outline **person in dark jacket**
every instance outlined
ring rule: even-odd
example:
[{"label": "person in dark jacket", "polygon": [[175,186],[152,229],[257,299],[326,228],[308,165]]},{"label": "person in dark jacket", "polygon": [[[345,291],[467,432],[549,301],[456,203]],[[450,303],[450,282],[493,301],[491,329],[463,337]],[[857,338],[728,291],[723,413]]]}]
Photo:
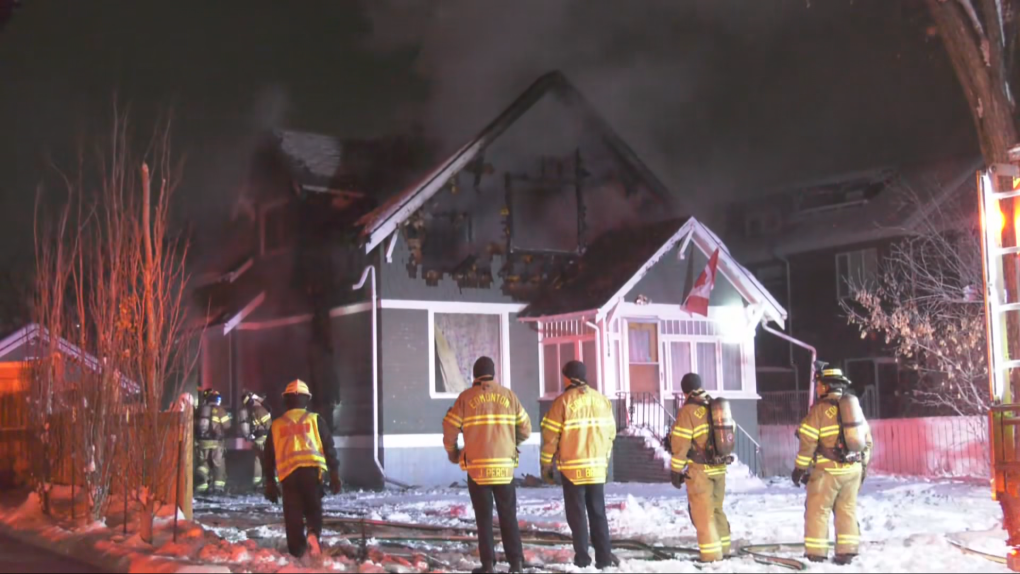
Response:
[{"label": "person in dark jacket", "polygon": [[[278,501],[280,492],[273,475],[278,476],[282,487],[284,517],[289,553],[300,558],[307,552],[314,557],[319,555],[322,521],[323,474],[328,471],[333,495],[340,493],[339,463],[331,435],[327,432],[324,439],[318,415],[307,410],[311,394],[306,384],[299,379],[288,384],[284,394],[286,412],[272,423],[264,451],[265,498],[274,504]],[[307,523],[307,538],[304,532]]]}]

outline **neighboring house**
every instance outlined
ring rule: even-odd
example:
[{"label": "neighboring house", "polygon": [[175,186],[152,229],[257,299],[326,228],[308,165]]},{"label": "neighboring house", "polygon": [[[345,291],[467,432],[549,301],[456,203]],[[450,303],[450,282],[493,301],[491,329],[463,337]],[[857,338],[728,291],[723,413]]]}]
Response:
[{"label": "neighboring house", "polygon": [[[521,448],[521,472],[537,475],[541,417],[561,388],[560,368],[574,358],[587,362],[590,382],[616,402],[619,425],[646,427],[660,437],[675,407],[674,393],[684,372],[698,371],[714,394],[732,398],[737,419],[750,437],[757,437],[753,328],[762,320],[784,327],[786,312],[704,224],[686,215],[682,206],[560,73],[541,77],[475,138],[397,194],[385,196],[385,187],[319,184],[311,191],[299,172],[277,186],[277,198],[249,201],[250,221],[259,221],[268,204],[305,212],[313,201],[315,216],[291,231],[290,247],[235,256],[237,264],[219,269],[218,279],[198,293],[210,310],[203,352],[203,380],[236,400],[243,387],[267,393],[276,409],[284,382],[297,376],[311,381],[319,412],[330,412],[346,481],[376,487],[386,480],[423,485],[442,485],[465,479],[462,471],[447,462],[442,446],[441,420],[459,392],[471,386],[471,364],[482,354],[495,359],[499,381],[518,394],[533,422],[534,434]],[[716,249],[721,252],[708,318],[688,314],[679,306]],[[310,265],[320,276],[294,265],[311,246],[330,246]],[[242,238],[254,245],[265,245],[272,227],[263,221]],[[343,171],[343,143],[333,140],[340,151],[331,170]],[[344,192],[360,194],[352,201],[321,201]]]},{"label": "neighboring house", "polygon": [[[906,405],[901,398],[910,373],[903,371],[879,334],[862,337],[858,326],[849,325],[840,303],[852,298],[850,281],[876,281],[881,261],[896,241],[919,227],[937,209],[957,209],[961,202],[976,201],[975,174],[982,164],[979,158],[959,158],[935,163],[863,171],[786,187],[731,206],[727,215],[727,238],[734,252],[789,311],[788,334],[817,348],[818,358],[842,368],[860,392],[873,385],[880,416],[897,416]],[[807,389],[810,353],[771,335],[758,342],[756,363],[760,392]]]}]

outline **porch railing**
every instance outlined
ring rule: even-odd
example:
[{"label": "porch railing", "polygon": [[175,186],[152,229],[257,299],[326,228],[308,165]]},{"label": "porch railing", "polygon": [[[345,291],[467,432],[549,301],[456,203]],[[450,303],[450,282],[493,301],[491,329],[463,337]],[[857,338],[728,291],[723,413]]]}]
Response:
[{"label": "porch railing", "polygon": [[[637,393],[617,392],[616,418],[618,430],[633,428],[647,429],[661,442],[665,441],[675,423],[676,416],[685,401],[682,393],[675,393],[671,399],[657,393]],[[750,435],[743,427],[738,424],[735,449],[735,453],[738,459],[749,467],[751,474],[761,477],[763,470],[761,444]]]},{"label": "porch railing", "polygon": [[617,400],[617,412],[616,416],[618,430],[630,428],[640,428],[649,430],[660,441],[664,440],[669,434],[675,421],[675,414],[671,413],[664,405],[659,393],[642,392],[638,393],[618,392],[616,396]]}]

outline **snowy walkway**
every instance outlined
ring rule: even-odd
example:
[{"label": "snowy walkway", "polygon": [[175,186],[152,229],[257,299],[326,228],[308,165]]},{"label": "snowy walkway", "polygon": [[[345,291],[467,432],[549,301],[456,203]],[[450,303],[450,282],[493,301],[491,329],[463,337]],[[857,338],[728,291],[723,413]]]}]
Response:
[{"label": "snowy walkway", "polygon": [[[1005,567],[962,552],[948,543],[944,535],[968,531],[965,537],[973,548],[1005,556],[1004,533],[998,530],[1002,516],[986,485],[960,482],[928,482],[872,477],[861,494],[859,519],[863,538],[862,558],[849,568],[839,568],[831,564],[811,565],[810,572],[1007,572]],[[649,543],[689,547],[695,543],[695,533],[688,516],[686,493],[665,485],[612,484],[607,486],[610,525],[614,537],[639,539]],[[804,489],[795,489],[786,479],[768,483],[747,478],[731,480],[726,505],[735,541],[760,543],[800,542],[802,537]],[[474,521],[466,489],[453,488],[379,493],[350,493],[327,499],[327,512],[392,521],[471,527]],[[271,524],[282,520],[281,510],[252,495],[196,505],[197,519],[230,541],[258,540],[260,546],[283,548],[282,526]],[[567,532],[559,488],[551,487],[518,489],[519,518],[525,526]],[[664,562],[624,560],[620,572],[695,572],[695,565],[687,560]],[[747,557],[704,569],[709,571],[766,572],[783,570],[754,563]],[[453,563],[468,570],[477,564],[466,544],[460,556],[453,557]],[[569,562],[570,554],[565,548],[559,552],[557,563]],[[339,540],[326,534],[326,545]],[[231,569],[244,569],[246,565],[236,564]]]}]

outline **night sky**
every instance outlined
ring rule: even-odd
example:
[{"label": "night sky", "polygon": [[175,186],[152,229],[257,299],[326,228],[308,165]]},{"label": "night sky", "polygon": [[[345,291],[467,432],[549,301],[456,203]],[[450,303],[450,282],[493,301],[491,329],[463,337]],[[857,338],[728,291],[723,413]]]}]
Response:
[{"label": "night sky", "polygon": [[220,221],[233,198],[258,133],[269,127],[286,127],[343,136],[366,136],[409,129],[417,121],[446,148],[455,147],[490,120],[541,72],[561,68],[676,192],[693,195],[692,202],[708,210],[713,200],[751,195],[770,185],[883,164],[929,159],[975,150],[973,128],[961,92],[919,0],[820,0],[602,1],[590,0],[491,2],[486,0],[337,2],[197,1],[26,1],[0,36],[0,229],[4,256],[30,256],[31,209],[36,185],[43,177],[47,156],[64,165],[78,136],[105,125],[114,93],[132,104],[134,122],[144,128],[161,108],[172,107],[177,117],[176,146],[188,156],[183,192],[189,218],[201,228]]}]

